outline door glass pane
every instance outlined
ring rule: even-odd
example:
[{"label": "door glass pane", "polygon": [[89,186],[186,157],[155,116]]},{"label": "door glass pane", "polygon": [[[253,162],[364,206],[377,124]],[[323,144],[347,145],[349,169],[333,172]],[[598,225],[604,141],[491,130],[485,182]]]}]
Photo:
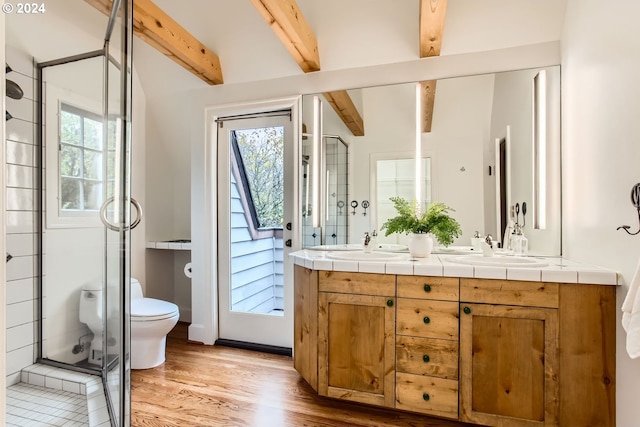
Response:
[{"label": "door glass pane", "polygon": [[231,159],[231,256],[230,307],[231,311],[283,315],[283,241],[282,236],[284,197],[284,128],[279,126],[257,128],[232,131],[231,142],[233,149]]}]

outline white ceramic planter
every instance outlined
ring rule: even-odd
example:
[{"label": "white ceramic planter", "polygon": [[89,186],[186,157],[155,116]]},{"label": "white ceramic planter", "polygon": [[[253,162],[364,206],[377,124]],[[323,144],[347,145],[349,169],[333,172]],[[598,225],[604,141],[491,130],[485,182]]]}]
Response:
[{"label": "white ceramic planter", "polygon": [[412,257],[419,258],[429,257],[433,249],[434,244],[433,237],[429,234],[418,234],[412,233],[409,237],[408,246],[409,252]]}]

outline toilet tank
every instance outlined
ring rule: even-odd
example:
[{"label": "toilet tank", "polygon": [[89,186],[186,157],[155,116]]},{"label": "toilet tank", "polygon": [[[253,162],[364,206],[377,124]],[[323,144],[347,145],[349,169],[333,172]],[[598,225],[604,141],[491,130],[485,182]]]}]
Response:
[{"label": "toilet tank", "polygon": [[143,298],[143,294],[142,289],[140,282],[136,279],[135,278],[131,278],[130,285],[130,293],[131,299]]}]

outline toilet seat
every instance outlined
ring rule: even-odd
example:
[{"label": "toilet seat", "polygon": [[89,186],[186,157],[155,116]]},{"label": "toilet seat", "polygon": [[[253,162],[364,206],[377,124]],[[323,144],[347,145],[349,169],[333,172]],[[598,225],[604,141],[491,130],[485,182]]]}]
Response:
[{"label": "toilet seat", "polygon": [[167,319],[174,317],[178,315],[179,310],[177,305],[166,301],[149,298],[136,298],[131,301],[131,322],[146,322]]}]

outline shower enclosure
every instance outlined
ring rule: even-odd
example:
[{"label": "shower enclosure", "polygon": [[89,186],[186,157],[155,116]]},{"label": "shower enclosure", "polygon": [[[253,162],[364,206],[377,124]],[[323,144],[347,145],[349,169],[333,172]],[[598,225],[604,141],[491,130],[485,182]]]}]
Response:
[{"label": "shower enclosure", "polygon": [[[324,134],[322,138],[322,149],[318,152],[322,158],[319,163],[321,175],[318,180],[321,203],[319,207],[313,206],[313,175],[314,153],[310,140],[303,140],[302,149],[302,170],[303,230],[303,246],[308,247],[323,244],[344,244],[349,243],[349,227],[350,205],[348,189],[348,145],[340,136]],[[320,221],[319,227],[313,227],[312,218],[314,208],[318,210]]]},{"label": "shower enclosure", "polygon": [[[130,177],[131,64],[132,13],[131,0],[115,0],[108,20],[103,47],[99,50],[37,64],[38,170],[40,186],[38,205],[39,262],[38,271],[40,291],[39,312],[38,363],[99,375],[103,383],[112,425],[126,426],[130,425],[129,343],[130,229],[142,213],[131,215]],[[91,289],[90,298],[98,302],[90,316],[94,321],[91,327],[80,319],[80,300],[83,289]]]}]

